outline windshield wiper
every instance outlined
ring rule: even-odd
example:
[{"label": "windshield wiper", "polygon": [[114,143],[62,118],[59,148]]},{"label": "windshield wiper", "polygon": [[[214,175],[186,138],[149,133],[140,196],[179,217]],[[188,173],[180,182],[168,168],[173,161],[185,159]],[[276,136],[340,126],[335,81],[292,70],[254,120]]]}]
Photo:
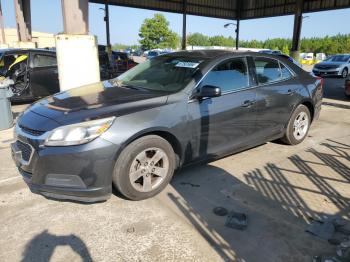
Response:
[{"label": "windshield wiper", "polygon": [[126,88],[137,90],[149,90],[147,89],[139,86],[129,85],[128,85],[123,84],[119,87]]}]

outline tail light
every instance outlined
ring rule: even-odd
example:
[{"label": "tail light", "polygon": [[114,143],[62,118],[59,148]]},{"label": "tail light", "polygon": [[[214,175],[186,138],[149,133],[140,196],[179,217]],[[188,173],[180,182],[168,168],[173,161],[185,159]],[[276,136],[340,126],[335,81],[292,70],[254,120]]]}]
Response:
[{"label": "tail light", "polygon": [[317,76],[316,78],[318,78],[316,79],[320,81],[320,84],[323,88],[324,83],[324,79],[321,77]]}]

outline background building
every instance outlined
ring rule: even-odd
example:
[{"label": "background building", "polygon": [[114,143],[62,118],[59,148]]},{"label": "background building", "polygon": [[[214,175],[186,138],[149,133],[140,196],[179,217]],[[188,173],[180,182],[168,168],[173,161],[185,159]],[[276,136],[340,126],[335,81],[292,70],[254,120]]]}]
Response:
[{"label": "background building", "polygon": [[[54,34],[33,31],[32,34],[32,38],[33,46],[30,47],[34,47],[41,48],[47,48],[45,47],[51,48],[55,47],[55,41]],[[12,47],[17,48],[15,47],[20,47],[18,38],[17,29],[13,28],[5,28],[5,46],[3,47]]]}]

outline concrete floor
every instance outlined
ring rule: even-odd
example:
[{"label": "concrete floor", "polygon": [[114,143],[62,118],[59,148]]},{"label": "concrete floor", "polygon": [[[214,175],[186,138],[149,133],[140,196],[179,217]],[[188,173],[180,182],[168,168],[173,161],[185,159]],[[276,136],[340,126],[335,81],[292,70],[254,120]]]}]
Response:
[{"label": "concrete floor", "polygon": [[[350,174],[350,101],[342,97],[341,87],[342,79],[326,79],[326,97],[320,119],[312,127],[308,137],[302,144],[292,147],[273,142],[255,148],[208,164],[189,167],[177,173],[169,186],[159,195],[151,199],[138,202],[126,201],[115,195],[107,202],[96,204],[83,204],[50,200],[31,193],[17,172],[11,160],[9,145],[12,139],[12,130],[0,131],[0,261],[250,261],[311,261],[312,256],[334,252],[335,247],[304,232],[311,218],[318,218],[324,214],[338,214],[350,220],[350,192],[349,188]],[[249,224],[247,230],[240,231],[224,227],[225,217],[219,217],[213,214],[212,208],[219,206],[247,214]],[[20,112],[26,105],[14,106],[14,111]]]}]

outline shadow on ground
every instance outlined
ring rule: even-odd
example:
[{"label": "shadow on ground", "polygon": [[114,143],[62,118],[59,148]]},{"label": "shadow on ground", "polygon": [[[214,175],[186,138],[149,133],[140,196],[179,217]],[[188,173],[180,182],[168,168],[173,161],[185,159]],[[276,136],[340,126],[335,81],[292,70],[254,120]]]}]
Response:
[{"label": "shadow on ground", "polygon": [[[288,168],[269,163],[264,166],[243,174],[243,181],[238,180],[235,173],[229,173],[222,169],[211,165],[190,167],[185,169],[174,177],[172,185],[180,195],[180,198],[169,192],[168,197],[172,200],[187,219],[225,261],[310,261],[314,255],[333,253],[335,248],[326,242],[308,234],[305,230],[310,221],[321,217],[328,212],[318,211],[317,207],[324,205],[335,205],[335,213],[349,219],[350,213],[350,199],[334,187],[335,183],[346,185],[350,182],[350,145],[331,140],[322,144],[322,150],[310,149],[300,155],[292,155],[286,163]],[[218,206],[222,206],[230,210],[247,213],[248,217],[248,227],[246,231],[241,231],[228,228],[224,226],[226,217],[220,217],[213,214],[212,209]],[[323,173],[320,168],[328,168],[331,173]],[[301,180],[297,183],[292,182],[294,178]],[[305,153],[308,159],[318,159],[314,161],[306,160]]]},{"label": "shadow on ground", "polygon": [[35,236],[30,242],[28,242],[23,253],[22,262],[50,261],[56,247],[63,246],[67,246],[71,248],[76,254],[80,256],[81,261],[88,262],[92,261],[89,251],[87,247],[83,241],[78,237],[72,234],[70,235],[59,236],[51,234],[46,230]]}]

